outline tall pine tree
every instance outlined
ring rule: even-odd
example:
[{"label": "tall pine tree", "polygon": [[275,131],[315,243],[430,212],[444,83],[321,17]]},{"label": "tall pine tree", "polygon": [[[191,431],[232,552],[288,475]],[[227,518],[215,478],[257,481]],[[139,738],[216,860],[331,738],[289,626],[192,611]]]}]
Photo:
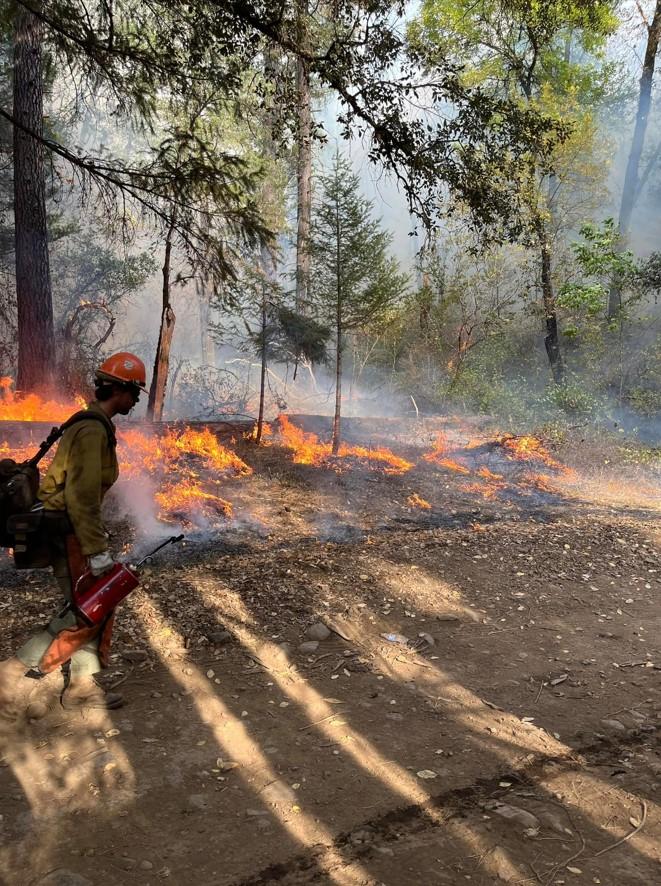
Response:
[{"label": "tall pine tree", "polygon": [[321,319],[334,329],[336,349],[335,369],[336,389],[332,444],[333,453],[338,454],[341,440],[341,418],[343,358],[347,335],[355,330],[383,322],[389,311],[407,290],[407,277],[400,272],[397,261],[389,255],[391,235],[381,229],[380,222],[372,217],[373,203],[360,195],[360,177],[353,173],[350,163],[337,153],[328,172],[320,177],[321,193],[315,209],[312,230],[312,273],[310,279],[311,296]]}]

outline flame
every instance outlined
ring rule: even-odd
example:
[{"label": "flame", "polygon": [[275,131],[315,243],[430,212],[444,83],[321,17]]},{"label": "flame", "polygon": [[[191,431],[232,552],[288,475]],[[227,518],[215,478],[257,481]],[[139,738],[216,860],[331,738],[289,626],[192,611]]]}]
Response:
[{"label": "flame", "polygon": [[37,448],[35,445],[29,446],[15,446],[8,443],[8,441],[0,442],[0,459],[12,459],[18,463],[21,463],[31,458],[35,453]]},{"label": "flame", "polygon": [[86,405],[85,399],[81,396],[77,396],[71,401],[45,399],[35,393],[20,395],[13,390],[13,380],[9,377],[0,377],[0,421],[32,421],[61,422],[70,417],[72,413]]},{"label": "flame", "polygon": [[[262,429],[262,434],[261,445],[267,446],[271,444],[268,438],[273,436],[273,430],[272,425],[268,422],[263,422]],[[246,432],[242,435],[245,440],[253,442],[256,438],[257,430],[257,423],[255,423],[252,429]]]},{"label": "flame", "polygon": [[187,426],[182,432],[170,431],[162,438],[162,451],[171,461],[179,456],[197,455],[203,458],[206,466],[211,469],[218,471],[231,471],[238,475],[247,476],[253,473],[252,469],[234,452],[223,446],[215,435],[207,427],[199,431]]},{"label": "flame", "polygon": [[342,466],[333,463],[333,459],[355,458],[362,462],[367,460],[367,466],[372,467],[374,463],[381,463],[385,474],[400,475],[407,472],[413,467],[412,463],[396,455],[390,450],[384,447],[369,448],[355,445],[342,444],[337,455],[333,456],[331,443],[321,443],[316,434],[306,432],[291,423],[287,415],[280,415],[277,421],[282,444],[294,452],[293,463],[298,464],[328,466],[338,471],[342,470]]},{"label": "flame", "polygon": [[472,490],[480,493],[485,499],[490,500],[494,499],[499,491],[507,488],[507,483],[502,475],[493,472],[486,467],[482,467],[477,470],[477,476],[486,482],[480,486],[480,484],[472,484]]},{"label": "flame", "polygon": [[410,507],[419,508],[425,510],[431,510],[431,504],[416,493],[413,493],[408,497],[407,502]]},{"label": "flame", "polygon": [[423,456],[423,459],[430,462],[437,462],[446,455],[449,450],[449,446],[446,435],[442,432],[439,432],[436,437],[431,451]]},{"label": "flame", "polygon": [[160,508],[159,518],[166,521],[173,520],[178,517],[188,517],[202,506],[204,510],[209,510],[228,518],[232,516],[232,507],[231,503],[202,489],[198,482],[194,480],[185,480],[175,484],[167,485],[155,494],[155,499]]},{"label": "flame", "polygon": [[501,487],[489,484],[473,483],[464,483],[461,487],[462,491],[472,494],[476,494],[482,496],[485,500],[490,500],[494,499]]},{"label": "flame", "polygon": [[543,443],[538,437],[530,435],[517,436],[511,435],[503,435],[498,442],[510,453],[510,458],[522,461],[534,461],[539,462],[568,476],[573,475],[575,471],[553,458]]},{"label": "flame", "polygon": [[547,475],[530,473],[524,476],[520,481],[521,485],[530,487],[546,493],[557,494],[558,490],[552,483],[553,478]]},{"label": "flame", "polygon": [[[118,428],[118,457],[122,478],[136,482],[149,477],[156,485],[154,496],[161,520],[184,518],[194,522],[200,517],[205,520],[219,516],[228,517],[232,515],[232,505],[209,488],[218,484],[218,477],[237,476],[244,477],[252,474],[252,469],[233,451],[223,446],[209,428],[198,429],[189,426],[178,429],[169,429],[162,435],[138,428],[123,428]],[[81,398],[76,398],[76,403],[47,400],[36,394],[23,396],[14,394],[12,379],[3,376],[0,380],[0,420],[37,421],[62,422],[85,403]],[[30,458],[38,448],[36,444],[14,446],[6,442],[0,444],[0,458],[12,458],[19,462]],[[45,466],[55,453],[53,448],[41,464]],[[204,478],[199,474],[204,469]]]},{"label": "flame", "polygon": [[477,475],[482,478],[489,481],[496,482],[503,481],[503,475],[494,473],[485,467],[481,467],[477,472]]},{"label": "flame", "polygon": [[467,475],[471,473],[469,468],[457,461],[446,457],[451,450],[447,437],[443,432],[439,432],[436,437],[431,451],[423,455],[423,460],[436,464],[436,465],[460,474]]},{"label": "flame", "polygon": [[123,429],[118,432],[120,469],[130,475],[145,469],[151,474],[181,470],[183,460],[195,456],[200,458],[205,467],[222,473],[230,472],[236,475],[247,476],[252,474],[252,470],[236,453],[220,444],[216,436],[207,428],[199,430],[186,426],[183,430],[169,430],[161,437],[146,433],[139,429]]},{"label": "flame", "polygon": [[[156,480],[159,488],[154,497],[159,508],[159,518],[168,521],[183,517],[192,522],[213,519],[220,515],[229,518],[232,514],[232,504],[205,488],[211,483],[217,484],[216,476],[244,476],[252,475],[252,469],[234,452],[221,444],[209,428],[196,429],[189,426],[182,429],[169,430],[161,436],[147,433],[139,429],[122,430],[117,437],[121,475],[137,480],[146,474]],[[205,480],[200,479],[199,470],[205,468]]]},{"label": "flame", "polygon": [[470,475],[471,472],[469,468],[455,460],[448,458],[435,459],[437,465],[451,471],[464,475]]}]

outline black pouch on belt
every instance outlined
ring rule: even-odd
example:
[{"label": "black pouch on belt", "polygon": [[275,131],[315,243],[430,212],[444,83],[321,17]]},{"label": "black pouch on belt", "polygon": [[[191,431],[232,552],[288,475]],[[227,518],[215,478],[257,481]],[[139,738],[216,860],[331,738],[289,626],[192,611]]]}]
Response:
[{"label": "black pouch on belt", "polygon": [[63,512],[45,511],[42,506],[26,513],[14,515],[8,519],[7,529],[14,538],[13,554],[16,569],[47,568],[50,564],[50,548],[49,539],[52,534],[66,535],[71,529],[71,524],[67,515]]}]

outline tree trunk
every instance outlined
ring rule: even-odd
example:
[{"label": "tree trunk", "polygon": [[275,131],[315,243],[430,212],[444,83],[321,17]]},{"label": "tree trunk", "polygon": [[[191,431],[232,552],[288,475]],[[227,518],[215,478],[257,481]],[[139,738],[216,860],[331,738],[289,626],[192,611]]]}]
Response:
[{"label": "tree trunk", "polygon": [[551,273],[551,252],[548,240],[544,236],[541,246],[541,273],[542,291],[546,328],[545,346],[549,361],[554,382],[558,385],[564,383],[564,366],[560,347],[555,296]]},{"label": "tree trunk", "polygon": [[200,329],[200,352],[202,366],[215,367],[215,356],[213,343],[209,328],[210,322],[210,300],[209,295],[202,281],[198,278],[196,281],[196,288],[199,305]]},{"label": "tree trunk", "polygon": [[337,338],[336,361],[336,383],[335,406],[332,436],[332,455],[338,455],[341,441],[341,416],[342,394],[342,335],[341,312],[340,303],[338,299],[338,304],[336,318],[336,334]]},{"label": "tree trunk", "polygon": [[170,302],[170,274],[172,243],[172,238],[175,222],[173,217],[166,237],[164,262],[162,270],[163,278],[161,322],[152,378],[149,393],[147,409],[147,418],[152,421],[161,421],[162,417],[168,378],[170,351],[176,318]]},{"label": "tree trunk", "polygon": [[[633,210],[640,191],[639,169],[650,112],[656,57],[661,36],[661,0],[657,0],[652,21],[648,28],[648,36],[640,81],[637,113],[629,156],[625,174],[618,222],[621,239],[621,248],[624,248],[630,229]],[[617,316],[621,308],[621,295],[622,285],[620,280],[614,280],[609,293],[608,316],[609,321]]]},{"label": "tree trunk", "polygon": [[[297,312],[306,313],[309,309],[309,300],[308,295],[310,268],[310,238],[312,191],[312,121],[310,75],[309,62],[299,58],[297,62],[297,111],[298,121],[297,144],[297,231],[296,264],[296,291],[295,304]],[[304,47],[307,43],[308,0],[299,0],[297,12],[298,16],[297,24],[299,43]]]},{"label": "tree trunk", "polygon": [[336,384],[335,407],[332,437],[332,455],[338,455],[341,439],[342,374],[342,333],[343,329],[342,292],[342,279],[341,228],[338,203],[336,201],[335,208],[336,221],[335,268],[336,298],[335,307],[336,347]]},{"label": "tree trunk", "polygon": [[[55,361],[55,341],[47,229],[45,176],[42,145],[18,126],[13,126],[16,290],[18,337],[18,360],[17,389],[24,391],[50,387],[54,379]],[[42,24],[31,12],[19,11],[16,21],[14,43],[13,113],[17,123],[39,136],[43,135]]]},{"label": "tree trunk", "polygon": [[260,391],[258,417],[255,435],[255,441],[258,445],[262,439],[264,420],[265,398],[265,393],[267,369],[267,293],[265,285],[263,291],[261,310],[261,346]]}]

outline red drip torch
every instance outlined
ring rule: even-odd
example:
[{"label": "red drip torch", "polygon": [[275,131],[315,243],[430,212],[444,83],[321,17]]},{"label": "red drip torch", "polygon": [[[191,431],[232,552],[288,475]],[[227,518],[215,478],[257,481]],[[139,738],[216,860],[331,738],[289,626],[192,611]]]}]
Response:
[{"label": "red drip torch", "polygon": [[105,574],[94,578],[89,570],[79,578],[74,588],[72,609],[89,627],[101,624],[117,605],[139,585],[139,568],[146,563],[159,551],[167,545],[177,543],[185,537],[181,534],[169,538],[158,546],[135,565],[117,563]]}]

